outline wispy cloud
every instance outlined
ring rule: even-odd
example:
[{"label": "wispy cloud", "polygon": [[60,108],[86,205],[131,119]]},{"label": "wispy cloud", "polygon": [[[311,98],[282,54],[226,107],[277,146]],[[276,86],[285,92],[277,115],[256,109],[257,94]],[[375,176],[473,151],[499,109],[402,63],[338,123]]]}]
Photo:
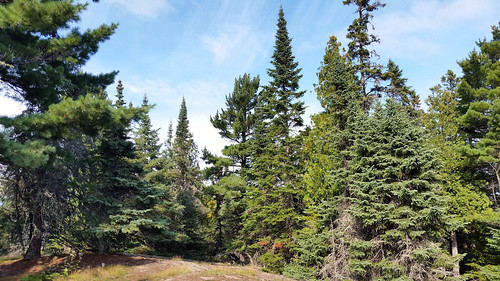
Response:
[{"label": "wispy cloud", "polygon": [[172,85],[171,85],[166,81],[162,79],[158,78],[151,79],[145,78],[141,76],[135,76],[130,79],[123,82],[126,92],[132,95],[131,99],[137,100],[142,97],[145,93],[148,97],[148,99],[154,103],[173,104],[177,102],[177,97],[178,95]]},{"label": "wispy cloud", "polygon": [[494,0],[480,0],[474,1],[464,0],[442,1],[433,0],[431,1],[412,1],[409,9],[375,16],[373,22],[376,29],[374,33],[380,36],[383,43],[382,47],[384,51],[392,56],[396,56],[408,58],[413,57],[426,57],[441,54],[444,50],[443,42],[435,39],[444,37],[451,33],[456,34],[456,31],[466,25],[470,28],[484,28],[496,22],[489,22],[492,18],[497,17],[497,13],[500,8],[499,2]]},{"label": "wispy cloud", "polygon": [[164,12],[169,13],[173,11],[174,7],[169,3],[165,0],[125,0],[127,1],[119,0],[109,0],[103,2],[108,2],[116,6],[126,10],[130,13],[134,15],[142,18],[153,19],[157,17],[160,13]]},{"label": "wispy cloud", "polygon": [[218,30],[216,34],[212,35],[205,34],[199,37],[202,44],[213,56],[216,63],[219,64],[230,62],[240,64],[246,68],[250,67],[258,55],[260,55],[265,52],[262,44],[264,40],[265,36],[245,25],[228,25],[223,28]]}]

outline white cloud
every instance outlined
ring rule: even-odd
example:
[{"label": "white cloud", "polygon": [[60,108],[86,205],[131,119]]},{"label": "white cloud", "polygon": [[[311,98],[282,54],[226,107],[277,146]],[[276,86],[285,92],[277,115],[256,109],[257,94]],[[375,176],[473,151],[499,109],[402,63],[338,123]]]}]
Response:
[{"label": "white cloud", "polygon": [[127,1],[119,0],[108,0],[110,3],[125,9],[130,13],[131,13],[142,18],[146,18],[151,19],[156,18],[160,13],[164,12],[168,13],[174,10],[173,6],[165,0],[125,0]]}]

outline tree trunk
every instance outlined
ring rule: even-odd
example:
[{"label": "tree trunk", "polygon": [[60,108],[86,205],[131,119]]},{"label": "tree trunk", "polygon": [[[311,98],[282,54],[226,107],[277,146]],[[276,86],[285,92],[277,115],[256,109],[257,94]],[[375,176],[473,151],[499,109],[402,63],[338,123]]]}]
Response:
[{"label": "tree trunk", "polygon": [[223,244],[222,221],[221,214],[219,214],[221,207],[223,199],[223,195],[216,195],[216,205],[215,214],[217,217],[217,239],[215,247],[218,254]]},{"label": "tree trunk", "polygon": [[33,232],[30,240],[28,248],[24,256],[24,259],[28,260],[40,258],[41,256],[42,239],[43,237],[42,233],[43,231],[43,222],[41,206],[38,203],[34,211],[33,216],[33,220],[31,224],[33,228]]},{"label": "tree trunk", "polygon": [[[452,257],[456,257],[458,254],[458,248],[457,244],[456,231],[452,231],[451,236],[451,251]],[[455,276],[455,277],[460,275],[460,273],[459,269],[460,269],[459,265],[459,261],[456,261],[453,267],[453,276]]]},{"label": "tree trunk", "polygon": [[[492,194],[495,207],[497,205],[496,192],[496,186],[499,186],[500,184],[500,167],[499,163],[496,163],[496,168],[494,165],[493,169],[494,168],[497,180],[496,184],[492,184]],[[498,156],[500,159],[500,152],[499,150]]]}]

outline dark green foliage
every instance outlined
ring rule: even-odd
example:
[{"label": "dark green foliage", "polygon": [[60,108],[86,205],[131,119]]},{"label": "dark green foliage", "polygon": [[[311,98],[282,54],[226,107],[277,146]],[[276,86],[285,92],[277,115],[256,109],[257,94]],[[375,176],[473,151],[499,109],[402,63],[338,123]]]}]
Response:
[{"label": "dark green foliage", "polygon": [[68,96],[74,98],[90,92],[97,92],[99,88],[111,84],[116,72],[96,76],[80,71],[80,67],[86,63],[92,55],[97,52],[99,43],[108,39],[118,25],[103,25],[96,29],[82,33],[75,28],[68,32],[69,24],[79,19],[79,15],[86,6],[82,4],[75,4],[71,1],[47,1],[17,0],[10,3],[0,4],[0,13],[4,19],[0,21],[0,69],[0,77],[9,91],[9,95],[18,100],[25,102],[29,111],[46,111],[51,104],[59,102],[63,96]]},{"label": "dark green foliage", "polygon": [[406,85],[407,78],[402,78],[402,70],[390,59],[387,65],[387,71],[381,74],[381,79],[390,83],[383,89],[387,97],[395,100],[399,104],[406,108],[406,109],[412,117],[418,117],[421,115],[421,111],[419,109],[420,103],[419,98],[415,91]]},{"label": "dark green foliage", "polygon": [[340,54],[340,45],[337,41],[336,37],[332,36],[327,44],[322,64],[317,75],[319,81],[315,89],[324,111],[313,116],[314,126],[306,139],[304,146],[306,166],[307,171],[304,177],[307,189],[306,198],[318,205],[322,200],[329,199],[333,196],[341,194],[343,187],[338,181],[333,180],[331,172],[345,165],[345,156],[340,153],[350,145],[349,138],[349,121],[352,114],[352,107],[360,102],[361,96],[356,85],[356,80],[353,69],[345,54]]},{"label": "dark green foliage", "polygon": [[[494,38],[490,41],[479,41],[478,46],[482,49],[479,51],[475,50],[470,53],[468,58],[459,62],[464,75],[457,89],[460,102],[458,106],[459,113],[458,122],[460,129],[460,133],[467,145],[463,150],[466,160],[463,166],[462,170],[473,185],[482,187],[484,191],[488,194],[496,205],[495,191],[498,187],[498,160],[495,152],[498,140],[495,135],[496,128],[495,105],[499,96],[500,82],[499,78],[500,64],[498,53],[500,49],[500,33],[495,25],[492,32]],[[478,147],[475,143],[481,143]]]},{"label": "dark green foliage", "polygon": [[201,173],[199,168],[197,159],[198,155],[197,147],[193,139],[192,133],[189,130],[189,121],[187,115],[187,109],[184,97],[183,99],[179,113],[178,121],[172,146],[172,158],[173,168],[171,176],[172,178],[172,187],[176,200],[183,208],[178,219],[182,221],[183,225],[183,233],[191,239],[191,243],[195,245],[201,242],[201,224],[203,215],[201,202],[199,199],[201,188]]},{"label": "dark green foliage", "polygon": [[271,80],[258,97],[255,112],[255,124],[252,144],[251,165],[249,172],[249,178],[251,186],[247,196],[248,208],[244,221],[244,227],[242,231],[243,249],[252,257],[272,271],[278,272],[282,270],[285,263],[292,257],[296,245],[295,232],[300,229],[303,222],[303,213],[304,207],[299,182],[300,174],[304,173],[301,159],[303,136],[297,132],[303,124],[302,115],[305,109],[303,102],[298,100],[303,96],[304,91],[299,91],[298,81],[301,77],[298,63],[294,61],[291,48],[291,40],[288,36],[283,10],[280,9],[277,27],[275,48],[272,57],[272,68],[267,70]]},{"label": "dark green foliage", "polygon": [[[499,181],[499,160],[498,153],[499,149],[498,120],[498,101],[500,85],[499,74],[500,64],[498,53],[500,49],[500,34],[497,26],[492,26],[492,41],[482,40],[476,43],[481,50],[473,50],[466,59],[458,62],[464,75],[454,90],[456,108],[452,119],[457,129],[451,140],[458,138],[453,148],[456,157],[446,159],[445,163],[454,168],[455,177],[447,191],[457,196],[452,199],[452,211],[457,213],[460,217],[459,221],[467,223],[457,234],[459,252],[466,254],[461,265],[461,272],[467,271],[471,272],[479,269],[483,266],[487,267],[494,266],[498,257],[498,253],[491,249],[485,238],[488,234],[488,227],[498,225],[499,217],[489,207],[498,208],[497,197]],[[442,135],[446,143],[450,137],[444,131]]]},{"label": "dark green foliage", "polygon": [[320,271],[326,257],[331,252],[331,246],[329,241],[331,234],[327,227],[321,228],[320,232],[311,228],[306,227],[299,232],[297,246],[298,257],[292,262],[286,265],[283,274],[286,276],[299,280],[316,280],[320,278]]},{"label": "dark green foliage", "polygon": [[291,136],[292,129],[303,125],[303,121],[302,116],[305,110],[304,103],[298,100],[304,95],[305,91],[299,91],[299,81],[302,76],[298,67],[298,62],[294,61],[294,57],[292,53],[291,39],[288,35],[283,9],[280,8],[276,34],[275,36],[276,40],[271,62],[272,68],[267,69],[267,73],[271,79],[269,86],[264,86],[265,96],[265,100],[266,106],[270,107],[268,112],[272,115],[270,132],[278,138],[287,138]]},{"label": "dark green foliage", "polygon": [[[385,106],[378,105],[371,117],[360,112],[357,119],[353,146],[349,149],[352,159],[349,164],[346,195],[347,208],[336,221],[335,238],[332,242],[333,251],[323,271],[330,278],[351,278],[357,280],[368,280],[376,278],[411,278],[415,280],[430,280],[438,271],[446,273],[445,265],[451,264],[437,242],[441,230],[446,227],[446,198],[438,195],[439,186],[437,177],[438,165],[433,152],[425,147],[423,131],[413,123],[408,115],[392,100],[388,100]],[[348,270],[338,271],[337,264],[344,264]]]},{"label": "dark green foliage", "polygon": [[[79,14],[86,6],[72,1],[43,1],[20,0],[3,2],[0,6],[0,63],[0,79],[8,96],[24,103],[27,107],[26,113],[15,118],[3,118],[0,122],[5,129],[1,134],[0,147],[2,164],[8,164],[6,174],[9,180],[7,192],[15,206],[11,211],[18,214],[16,234],[23,245],[23,238],[28,238],[29,244],[25,258],[39,258],[42,242],[49,235],[56,235],[64,233],[68,223],[79,216],[77,207],[80,189],[75,181],[81,180],[78,170],[81,166],[81,162],[72,158],[70,153],[82,150],[77,142],[85,134],[96,135],[100,128],[114,125],[114,116],[108,102],[93,99],[89,92],[97,93],[100,89],[112,83],[115,72],[96,76],[82,72],[81,68],[98,49],[99,44],[110,37],[117,25],[103,25],[96,29],[81,33],[76,27],[68,32],[69,25],[79,19]],[[24,229],[24,222],[28,223]]]},{"label": "dark green foliage", "polygon": [[204,170],[204,175],[205,179],[209,179],[211,183],[204,187],[205,203],[210,209],[209,217],[210,221],[209,230],[214,249],[214,253],[218,258],[229,259],[233,259],[237,258],[235,251],[236,247],[232,244],[238,237],[242,228],[242,223],[241,219],[244,212],[247,208],[243,199],[248,187],[244,178],[230,171],[229,167],[233,164],[233,160],[223,157],[218,157],[208,152],[205,148],[203,151],[203,158],[207,164],[212,165]]},{"label": "dark green foliage", "polygon": [[235,165],[239,165],[242,170],[246,169],[249,163],[250,148],[249,141],[253,133],[254,121],[254,109],[256,104],[257,92],[259,88],[259,76],[251,79],[249,74],[245,74],[235,80],[234,89],[232,93],[226,97],[226,109],[222,109],[220,113],[217,111],[214,117],[209,118],[214,127],[219,130],[219,134],[224,138],[234,143],[224,148],[223,154],[234,159]]},{"label": "dark green foliage", "polygon": [[134,140],[137,157],[139,162],[143,167],[146,174],[154,171],[160,169],[161,164],[160,155],[160,151],[161,145],[159,144],[160,140],[158,134],[159,129],[153,129],[150,118],[148,114],[149,110],[153,108],[153,105],[150,105],[146,95],[144,95],[142,106],[142,108],[147,111],[140,118],[138,122],[138,127],[134,134]]},{"label": "dark green foliage", "polygon": [[124,88],[121,80],[119,80],[116,88],[117,92],[116,96],[115,107],[124,107],[126,103],[125,104],[123,92]]},{"label": "dark green foliage", "polygon": [[[93,175],[89,181],[87,193],[83,200],[83,208],[85,217],[89,225],[89,246],[102,252],[122,250],[136,243],[145,243],[155,230],[159,232],[166,231],[162,233],[171,239],[172,233],[166,233],[169,221],[157,215],[153,208],[162,198],[161,193],[141,179],[143,172],[143,166],[136,160],[137,155],[134,145],[129,136],[132,119],[138,119],[146,108],[125,108],[121,102],[115,105],[117,111],[123,114],[120,119],[121,123],[100,132],[99,136],[90,142],[92,156],[89,165],[89,172]],[[123,100],[123,85],[117,88],[117,96]]]},{"label": "dark green foliage", "polygon": [[189,121],[187,117],[187,108],[184,98],[181,104],[173,145],[173,155],[176,168],[175,188],[179,190],[190,190],[194,192],[199,186],[199,170],[197,161],[198,153],[196,144],[194,142],[192,134],[189,130]]}]

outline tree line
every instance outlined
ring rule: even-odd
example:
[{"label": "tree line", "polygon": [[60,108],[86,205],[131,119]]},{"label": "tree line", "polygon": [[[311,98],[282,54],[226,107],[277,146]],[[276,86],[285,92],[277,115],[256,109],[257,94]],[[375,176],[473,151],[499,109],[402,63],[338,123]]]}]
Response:
[{"label": "tree line", "polygon": [[[118,27],[113,24],[82,32],[68,27],[88,5],[69,1],[14,0],[0,2],[0,80],[4,94],[24,104],[27,108],[16,117],[0,117],[0,168],[0,253],[20,247],[26,259],[35,259],[46,253],[61,253],[65,251],[124,252],[170,255],[254,264],[299,280],[498,280],[500,276],[500,221],[497,197],[500,193],[500,137],[498,128],[500,120],[500,26],[492,26],[492,38],[479,40],[476,49],[458,63],[463,76],[447,71],[425,101],[428,110],[422,110],[418,94],[408,85],[402,70],[392,59],[382,66],[375,51],[379,38],[370,30],[373,13],[386,5],[378,1],[342,1],[355,8],[356,16],[347,31],[348,45],[343,47],[335,36],[329,37],[314,87],[323,110],[312,116],[312,125],[304,124],[305,103],[301,100],[305,92],[300,90],[301,69],[295,59],[283,9],[279,9],[273,56],[267,72],[270,82],[262,86],[259,78],[246,73],[236,78],[233,91],[227,95],[224,107],[209,118],[221,137],[230,142],[219,156],[204,148],[200,155],[189,125],[186,101],[182,100],[176,127],[169,123],[167,139],[162,143],[148,113],[154,107],[145,95],[141,106],[126,105],[123,82],[119,81],[113,102],[104,89],[116,80],[117,72],[97,75],[83,72],[81,68]],[[207,168],[200,169],[198,162],[200,156]]]}]

